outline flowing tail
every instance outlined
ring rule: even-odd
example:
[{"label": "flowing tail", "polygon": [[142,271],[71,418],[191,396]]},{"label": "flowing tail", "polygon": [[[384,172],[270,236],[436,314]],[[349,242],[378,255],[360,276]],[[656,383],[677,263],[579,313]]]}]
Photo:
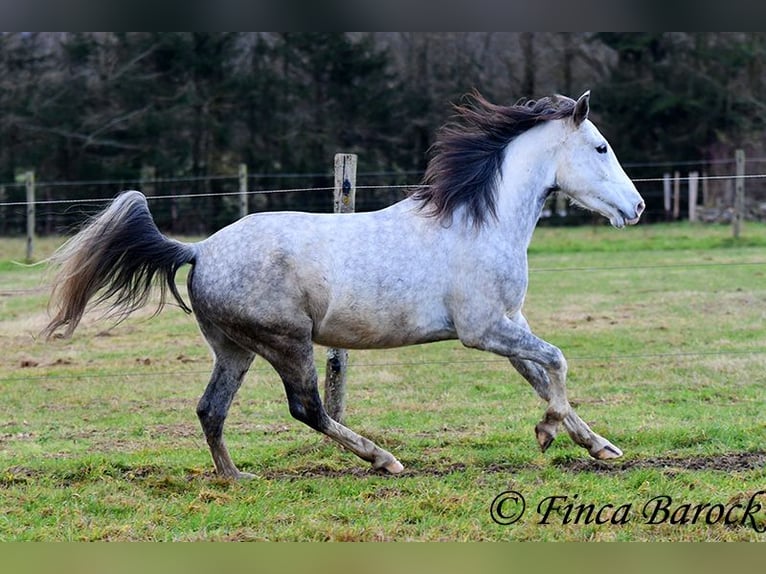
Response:
[{"label": "flowing tail", "polygon": [[160,232],[151,216],[145,196],[137,191],[128,191],[119,195],[108,208],[91,220],[82,230],[63,245],[51,258],[51,262],[59,267],[53,281],[50,305],[56,309],[52,319],[41,333],[49,338],[61,327],[66,327],[62,335],[69,338],[80,321],[89,302],[95,297],[94,305],[110,300],[107,313],[121,320],[147,303],[154,283],[160,288],[160,302],[156,312],[160,311],[165,304],[168,289],[183,310],[191,314],[191,308],[184,302],[175,285],[175,273],[184,264],[195,262],[195,246],[169,239]]}]

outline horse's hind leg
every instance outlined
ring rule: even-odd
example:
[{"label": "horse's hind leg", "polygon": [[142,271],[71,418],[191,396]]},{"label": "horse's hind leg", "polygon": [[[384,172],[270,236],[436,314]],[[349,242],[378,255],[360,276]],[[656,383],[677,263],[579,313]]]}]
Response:
[{"label": "horse's hind leg", "polygon": [[205,435],[218,475],[229,478],[252,478],[250,474],[239,471],[233,462],[223,439],[223,426],[233,399],[255,357],[254,353],[245,350],[233,343],[213,326],[200,319],[200,326],[215,355],[215,364],[209,383],[197,406],[197,414]]},{"label": "horse's hind leg", "polygon": [[263,354],[268,359],[277,371],[283,381],[291,415],[298,420],[331,438],[364,460],[369,461],[376,470],[385,470],[393,474],[401,472],[404,468],[393,455],[366,438],[361,436],[330,418],[322,404],[318,390],[317,373],[314,365],[313,348],[310,340],[299,342],[294,340],[287,344],[279,344]]}]

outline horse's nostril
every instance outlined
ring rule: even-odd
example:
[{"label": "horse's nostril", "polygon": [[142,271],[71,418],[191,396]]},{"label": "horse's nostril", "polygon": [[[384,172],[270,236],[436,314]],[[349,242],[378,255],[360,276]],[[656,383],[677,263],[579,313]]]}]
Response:
[{"label": "horse's nostril", "polygon": [[636,215],[639,216],[642,214],[645,208],[645,203],[642,199],[636,206]]}]

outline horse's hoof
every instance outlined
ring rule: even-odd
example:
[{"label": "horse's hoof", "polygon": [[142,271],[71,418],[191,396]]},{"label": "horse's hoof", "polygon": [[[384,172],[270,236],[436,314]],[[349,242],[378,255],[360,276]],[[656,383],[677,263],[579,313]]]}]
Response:
[{"label": "horse's hoof", "polygon": [[236,470],[232,472],[220,473],[218,474],[222,479],[238,481],[236,480],[251,480],[256,478],[256,475],[249,473]]},{"label": "horse's hoof", "polygon": [[543,428],[541,424],[538,424],[535,428],[536,439],[540,447],[542,452],[545,452],[550,446],[556,437]]},{"label": "horse's hoof", "polygon": [[622,451],[618,448],[611,444],[607,444],[599,450],[595,452],[590,453],[593,458],[600,460],[607,460],[617,458],[623,455]]},{"label": "horse's hoof", "polygon": [[378,465],[374,465],[374,470],[382,470],[387,472],[390,474],[398,474],[402,472],[404,468],[400,462],[394,458],[382,464]]}]

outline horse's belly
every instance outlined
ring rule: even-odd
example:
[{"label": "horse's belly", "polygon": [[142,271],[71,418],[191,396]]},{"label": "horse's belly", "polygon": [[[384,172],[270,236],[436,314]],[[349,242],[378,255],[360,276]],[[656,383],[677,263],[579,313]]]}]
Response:
[{"label": "horse's belly", "polygon": [[352,306],[346,309],[331,311],[314,329],[313,338],[316,343],[327,346],[354,349],[387,348],[398,347],[455,338],[454,327],[445,319],[437,316],[429,317],[422,313],[410,313],[405,310],[393,311],[389,309],[384,312],[366,312],[360,308],[354,309]]}]

